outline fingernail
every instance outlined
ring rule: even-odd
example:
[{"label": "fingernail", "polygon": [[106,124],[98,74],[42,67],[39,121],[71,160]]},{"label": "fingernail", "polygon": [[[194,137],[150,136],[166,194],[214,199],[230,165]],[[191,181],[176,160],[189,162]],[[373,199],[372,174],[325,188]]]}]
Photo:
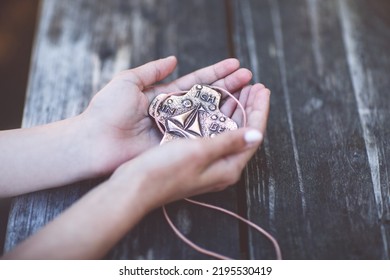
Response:
[{"label": "fingernail", "polygon": [[257,142],[260,142],[262,139],[263,138],[262,133],[257,130],[253,130],[255,129],[251,130],[250,130],[245,133],[244,138],[248,145],[249,144],[253,144]]}]

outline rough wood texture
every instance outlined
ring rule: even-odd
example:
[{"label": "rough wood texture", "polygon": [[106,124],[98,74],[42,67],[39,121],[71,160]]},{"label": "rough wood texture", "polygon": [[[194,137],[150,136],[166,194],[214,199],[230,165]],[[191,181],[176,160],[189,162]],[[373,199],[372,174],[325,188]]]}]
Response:
[{"label": "rough wood texture", "polygon": [[[38,31],[23,124],[27,127],[54,121],[78,114],[85,108],[93,94],[100,88],[118,71],[147,62],[153,59],[173,54],[177,54],[180,64],[175,76],[185,74],[196,69],[226,58],[228,54],[224,1],[197,1],[191,4],[176,0],[156,1],[114,1],[98,2],[90,0],[66,2],[47,0],[42,2],[41,19]],[[10,215],[6,245],[7,250],[37,230],[61,212],[95,184],[91,182],[85,182],[59,190],[47,191],[25,196],[15,199]],[[185,245],[174,235],[161,214],[160,209],[151,214],[110,252],[108,258],[166,259],[181,258],[206,258]],[[238,232],[238,223],[224,216],[211,215],[207,212],[178,203],[169,210],[178,227],[199,244],[236,258],[240,256]],[[223,193],[205,196],[200,199],[235,210],[237,205],[235,189],[231,188]]]},{"label": "rough wood texture", "polygon": [[[270,119],[265,143],[247,167],[239,185],[222,193],[202,196],[202,200],[241,212],[274,234],[280,243],[284,257],[288,259],[388,259],[390,254],[390,191],[389,187],[390,127],[386,122],[390,116],[389,88],[390,56],[387,51],[390,41],[389,4],[384,0],[371,3],[365,0],[244,0],[196,1],[164,0],[99,2],[88,0],[62,2],[47,0],[42,3],[41,22],[38,30],[24,119],[24,127],[53,121],[75,115],[83,110],[92,96],[116,72],[168,54],[176,54],[181,62],[176,77],[234,54],[254,73],[254,80],[264,82],[272,91]],[[256,259],[275,258],[269,241],[229,218],[195,206],[191,206],[178,202],[169,207],[169,211],[180,229],[198,244],[230,256]],[[9,220],[6,250],[10,248],[37,230],[98,182],[92,181],[16,198],[13,204]],[[149,215],[108,254],[106,258],[173,259],[206,257],[191,250],[173,235],[158,210]]]},{"label": "rough wood texture", "polygon": [[[236,1],[234,7],[236,18],[235,43],[238,55],[255,73],[255,80],[265,82],[272,90],[271,116],[263,155],[258,154],[248,167],[246,174],[247,209],[249,218],[269,228],[280,241],[286,259],[389,259],[389,184],[387,159],[388,155],[388,140],[381,135],[388,135],[389,127],[384,121],[389,113],[389,104],[386,87],[390,82],[382,76],[389,72],[388,56],[386,49],[390,42],[388,27],[390,22],[377,16],[367,1],[322,1],[314,0],[298,1],[265,0],[261,1]],[[251,232],[249,236],[250,258],[268,258],[272,248],[266,247],[267,241]],[[379,60],[376,54],[383,55]]]}]

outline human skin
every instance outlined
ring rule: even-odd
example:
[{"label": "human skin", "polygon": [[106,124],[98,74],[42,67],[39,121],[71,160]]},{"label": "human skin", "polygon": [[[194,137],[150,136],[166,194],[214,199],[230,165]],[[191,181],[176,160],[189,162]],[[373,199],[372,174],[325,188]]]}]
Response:
[{"label": "human skin", "polygon": [[[26,129],[18,129],[0,132],[0,162],[7,162],[0,167],[0,197],[8,197],[38,190],[60,186],[77,181],[93,177],[110,174],[120,165],[159,143],[162,134],[156,129],[152,119],[148,115],[147,110],[150,102],[157,94],[189,89],[194,83],[209,84],[223,87],[232,93],[240,90],[248,83],[252,76],[250,71],[240,67],[237,59],[228,59],[189,74],[167,84],[153,85],[173,72],[177,63],[176,57],[170,57],[151,62],[137,68],[124,71],[115,76],[107,85],[94,96],[86,110],[78,116],[61,121]],[[234,104],[227,102],[225,109],[230,110],[235,109]]]},{"label": "human skin", "polygon": [[[240,68],[237,60],[229,59],[199,70],[170,83],[154,86],[153,84],[167,77],[175,68],[177,62],[175,57],[168,57],[119,74],[93,98],[87,109],[80,115],[69,119],[39,127],[0,132],[0,161],[9,163],[0,169],[0,196],[9,196],[64,185],[75,181],[112,173],[109,179],[93,189],[48,225],[4,255],[3,258],[42,259],[87,259],[100,258],[145,215],[154,208],[179,199],[202,193],[221,190],[237,181],[244,167],[260,145],[265,131],[268,116],[270,91],[260,84],[247,85],[252,76],[249,70]],[[149,103],[159,93],[189,89],[195,83],[216,85],[235,93],[245,109],[248,121],[246,128],[224,133],[212,139],[178,140],[158,147],[161,136],[147,113]],[[223,104],[220,110],[242,125],[242,113],[230,99]]]}]

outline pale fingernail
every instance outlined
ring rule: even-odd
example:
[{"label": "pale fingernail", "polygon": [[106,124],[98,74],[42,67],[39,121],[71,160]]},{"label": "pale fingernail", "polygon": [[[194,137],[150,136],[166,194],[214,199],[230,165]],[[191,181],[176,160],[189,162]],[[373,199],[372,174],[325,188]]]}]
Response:
[{"label": "pale fingernail", "polygon": [[257,130],[256,130],[252,129],[254,130],[250,130],[245,133],[244,138],[248,145],[249,144],[253,144],[261,141],[263,137],[262,133]]}]

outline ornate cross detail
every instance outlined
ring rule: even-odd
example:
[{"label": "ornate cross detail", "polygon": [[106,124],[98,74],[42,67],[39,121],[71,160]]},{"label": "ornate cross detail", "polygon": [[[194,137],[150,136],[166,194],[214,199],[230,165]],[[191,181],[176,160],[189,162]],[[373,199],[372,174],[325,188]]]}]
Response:
[{"label": "ornate cross detail", "polygon": [[[232,120],[223,114],[219,109],[221,98],[220,93],[206,86],[199,85],[194,85],[186,94],[179,96],[168,96],[165,94],[158,95],[151,103],[149,110],[149,114],[165,127],[165,133],[161,143],[167,142],[177,138],[213,137],[222,132],[228,130],[234,130],[238,128],[237,124]],[[157,111],[155,106],[158,106]]]}]

